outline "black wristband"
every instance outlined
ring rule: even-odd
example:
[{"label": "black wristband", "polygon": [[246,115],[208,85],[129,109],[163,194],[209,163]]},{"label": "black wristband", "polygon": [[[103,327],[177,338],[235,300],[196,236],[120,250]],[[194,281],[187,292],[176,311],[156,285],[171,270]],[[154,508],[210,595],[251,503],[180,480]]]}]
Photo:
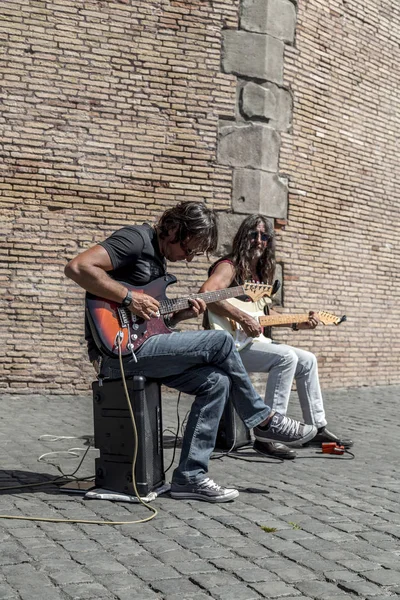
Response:
[{"label": "black wristband", "polygon": [[293,323],[291,327],[293,331],[299,331],[299,328],[297,323]]},{"label": "black wristband", "polygon": [[124,307],[129,307],[132,302],[132,294],[130,290],[128,290],[126,295],[124,299],[122,300],[121,305]]}]

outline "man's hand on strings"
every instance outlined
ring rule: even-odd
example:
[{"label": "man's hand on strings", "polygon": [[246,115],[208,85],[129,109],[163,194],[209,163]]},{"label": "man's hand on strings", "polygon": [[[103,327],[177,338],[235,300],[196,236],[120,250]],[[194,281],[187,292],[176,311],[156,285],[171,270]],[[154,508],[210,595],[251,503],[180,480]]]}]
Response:
[{"label": "man's hand on strings", "polygon": [[204,313],[206,309],[206,303],[202,299],[196,298],[198,299],[189,299],[190,308],[185,309],[181,310],[174,313],[171,319],[174,325],[183,320],[195,318]]},{"label": "man's hand on strings", "polygon": [[241,321],[240,324],[246,336],[254,338],[258,337],[262,332],[262,328],[257,320],[246,314]]},{"label": "man's hand on strings", "polygon": [[135,315],[141,317],[142,319],[149,320],[154,317],[159,316],[159,302],[155,299],[148,295],[143,293],[132,292],[132,302],[128,307],[131,312]]},{"label": "man's hand on strings", "polygon": [[314,311],[310,311],[309,314],[309,318],[307,322],[299,324],[298,327],[300,329],[315,329],[318,325],[320,321],[317,315]]}]

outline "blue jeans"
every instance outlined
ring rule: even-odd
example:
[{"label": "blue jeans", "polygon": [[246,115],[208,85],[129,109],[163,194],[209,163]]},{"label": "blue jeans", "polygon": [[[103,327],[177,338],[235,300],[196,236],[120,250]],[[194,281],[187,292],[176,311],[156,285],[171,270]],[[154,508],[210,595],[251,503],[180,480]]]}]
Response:
[{"label": "blue jeans", "polygon": [[[124,361],[124,369],[127,376],[139,374],[152,379],[157,379],[167,386],[195,396],[188,419],[183,440],[180,462],[173,474],[173,481],[180,484],[203,480],[208,471],[209,458],[214,448],[219,424],[226,402],[230,399],[239,415],[249,429],[255,427],[266,419],[272,411],[254,389],[243,365],[239,354],[235,348],[232,336],[224,331],[188,331],[153,336],[146,341],[137,352],[137,363],[127,357]],[[103,357],[100,376],[114,378],[121,377],[119,362],[117,358]]]},{"label": "blue jeans", "polygon": [[303,418],[305,423],[314,425],[319,428],[327,425],[323,400],[320,387],[317,360],[314,354],[307,351],[286,345],[273,342],[267,343],[256,339],[239,352],[243,363],[248,373],[268,373],[265,397],[265,401],[277,412],[285,415],[288,407],[293,380],[295,380]]}]

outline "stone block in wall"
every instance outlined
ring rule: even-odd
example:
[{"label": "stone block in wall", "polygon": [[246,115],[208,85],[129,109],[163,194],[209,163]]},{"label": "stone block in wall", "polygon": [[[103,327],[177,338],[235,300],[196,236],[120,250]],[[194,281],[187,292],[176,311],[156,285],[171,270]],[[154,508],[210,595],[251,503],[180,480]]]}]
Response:
[{"label": "stone block in wall", "polygon": [[224,72],[271,81],[277,83],[282,83],[283,79],[283,59],[284,45],[282,41],[269,35],[235,30],[225,30],[223,36],[222,65]]},{"label": "stone block in wall", "polygon": [[267,171],[276,172],[278,167],[280,140],[279,133],[267,125],[253,124],[243,126],[234,124],[230,125],[223,125],[219,127],[218,146],[218,163],[224,165],[235,167],[248,167]]},{"label": "stone block in wall", "polygon": [[287,218],[287,210],[288,194],[287,181],[276,174],[254,169],[240,169],[234,169],[233,178],[232,205],[234,213],[250,214],[260,213],[269,217],[280,218]]},{"label": "stone block in wall", "polygon": [[275,37],[285,42],[293,42],[294,40],[296,21],[296,8],[290,0],[242,0],[241,5],[240,29],[251,32],[264,33]]},{"label": "stone block in wall", "polygon": [[292,109],[292,97],[289,91],[271,83],[266,83],[262,85],[252,82],[248,82],[243,85],[240,95],[240,110],[242,115],[247,118],[267,119],[270,126],[281,131],[286,131],[291,127]]},{"label": "stone block in wall", "polygon": [[[248,215],[242,214],[235,214],[222,212],[218,214],[218,222],[219,240],[217,254],[219,256],[223,256],[231,251],[232,243],[233,239],[241,224]],[[273,219],[271,219],[271,223],[273,226]]]}]

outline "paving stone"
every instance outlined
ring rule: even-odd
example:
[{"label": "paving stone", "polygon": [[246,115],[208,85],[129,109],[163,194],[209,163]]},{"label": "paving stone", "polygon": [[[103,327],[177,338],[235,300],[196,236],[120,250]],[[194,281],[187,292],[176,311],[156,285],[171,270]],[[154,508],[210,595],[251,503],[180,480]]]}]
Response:
[{"label": "paving stone", "polygon": [[3,581],[2,580],[0,587],[0,600],[13,600],[18,598],[19,597],[16,591],[7,583]]},{"label": "paving stone", "polygon": [[293,587],[283,582],[275,581],[261,584],[260,583],[251,585],[258,591],[263,598],[270,598],[278,597],[295,596],[301,594]]},{"label": "paving stone", "polygon": [[176,579],[179,577],[179,573],[174,569],[168,566],[161,566],[156,569],[148,567],[139,567],[135,569],[135,573],[140,578],[145,581],[152,582],[157,582],[164,579]]},{"label": "paving stone", "polygon": [[371,581],[385,586],[394,585],[400,585],[400,572],[389,569],[381,569],[379,570],[371,571],[367,571],[363,573],[364,577]]},{"label": "paving stone", "polygon": [[346,582],[351,582],[360,580],[360,577],[355,573],[350,571],[342,570],[333,571],[325,572],[324,576],[328,582],[336,583],[339,582],[341,583]]},{"label": "paving stone", "polygon": [[109,558],[105,558],[98,562],[90,564],[85,564],[85,568],[91,572],[94,575],[119,572],[122,573],[126,573],[127,571],[125,567],[121,564],[116,561],[112,560],[111,555]]},{"label": "paving stone", "polygon": [[19,598],[22,600],[65,600],[65,597],[61,591],[55,587],[41,587],[29,586],[19,590]]},{"label": "paving stone", "polygon": [[53,582],[60,586],[62,586],[74,583],[80,583],[82,582],[89,583],[93,582],[93,577],[82,570],[76,569],[72,570],[64,571],[53,573],[50,576]]},{"label": "paving stone", "polygon": [[[103,599],[107,598],[115,598],[115,595],[110,596],[110,592],[103,586],[98,583],[80,583],[78,584],[71,584],[63,586],[63,592],[68,598],[72,598],[74,600],[82,600],[99,598]],[[155,600],[156,597],[150,599]]]},{"label": "paving stone", "polygon": [[113,574],[100,575],[96,576],[96,581],[100,583],[111,592],[115,593],[123,590],[130,589],[131,591],[137,588],[142,588],[144,584],[137,576],[132,573],[122,573],[118,572]]},{"label": "paving stone", "polygon": [[201,558],[207,559],[222,558],[232,558],[233,556],[231,550],[225,547],[221,546],[215,546],[207,547],[196,548],[196,554]]},{"label": "paving stone", "polygon": [[87,539],[81,540],[71,540],[63,542],[60,542],[60,544],[67,552],[75,554],[83,553],[88,552],[99,552],[99,544],[93,540]]},{"label": "paving stone", "polygon": [[256,545],[251,543],[247,543],[244,547],[239,547],[235,548],[235,553],[244,558],[262,560],[266,560],[274,554],[267,550],[261,545]]},{"label": "paving stone", "polygon": [[178,563],[184,563],[182,562],[192,563],[200,559],[195,553],[182,549],[175,549],[177,550],[167,551],[157,553],[160,558],[164,564],[174,565]]},{"label": "paving stone", "polygon": [[31,589],[40,589],[41,587],[52,586],[50,579],[43,573],[38,573],[31,564],[21,564],[17,566],[4,566],[2,571],[10,585],[20,592]]},{"label": "paving stone", "polygon": [[239,571],[245,569],[251,569],[253,566],[251,562],[241,558],[227,559],[221,558],[223,559],[216,559],[213,561],[215,566],[220,569],[237,573]]},{"label": "paving stone", "polygon": [[239,579],[245,581],[246,583],[261,582],[265,581],[272,582],[276,582],[277,578],[276,574],[272,573],[266,569],[258,568],[253,568],[249,569],[243,569],[237,572],[236,574]]},{"label": "paving stone", "polygon": [[142,600],[165,600],[165,595],[156,593],[151,590],[143,587],[139,588],[130,591],[128,590],[123,590],[117,593],[113,598],[117,598],[119,600],[136,600],[136,598]]},{"label": "paving stone", "polygon": [[180,573],[184,574],[191,575],[195,573],[203,573],[207,574],[217,572],[217,568],[206,561],[201,560],[192,561],[182,562],[173,563],[174,568]]},{"label": "paving stone", "polygon": [[210,600],[210,596],[209,595],[205,593],[200,592],[198,593],[193,593],[195,594],[187,593],[184,595],[177,593],[172,594],[168,594],[163,597],[163,600]]},{"label": "paving stone", "polygon": [[206,578],[199,574],[193,574],[190,579],[192,580],[201,587],[211,591],[215,588],[219,588],[223,586],[231,587],[239,584],[239,578],[235,574],[221,571],[218,572],[209,574],[208,573]]},{"label": "paving stone", "polygon": [[389,594],[391,595],[382,595],[368,596],[367,595],[366,600],[399,600],[400,598],[400,596],[399,595],[395,595]]},{"label": "paving stone", "polygon": [[339,558],[337,562],[344,566],[344,567],[353,571],[359,572],[370,571],[380,568],[380,565],[374,562],[373,562],[359,558],[355,560],[340,560]]},{"label": "paving stone", "polygon": [[382,589],[378,586],[360,577],[356,577],[358,579],[350,581],[349,579],[336,582],[339,588],[345,592],[354,593],[360,596],[369,595],[379,594]]},{"label": "paving stone", "polygon": [[41,539],[45,538],[45,534],[43,531],[36,527],[31,527],[33,528],[18,528],[13,531],[13,536],[18,539],[27,538],[29,539],[34,538],[41,538]]},{"label": "paving stone", "polygon": [[220,588],[213,588],[212,592],[212,596],[213,600],[260,600],[262,597],[255,590],[240,584],[232,586],[228,586]]},{"label": "paving stone", "polygon": [[308,569],[304,568],[299,565],[294,565],[288,567],[283,570],[277,571],[281,579],[288,583],[294,583],[300,581],[304,581],[316,579],[319,577],[315,572]]},{"label": "paving stone", "polygon": [[200,588],[187,578],[181,577],[177,579],[159,580],[152,583],[152,587],[155,592],[159,592],[165,595],[171,594],[175,594],[179,591],[183,599],[184,598],[191,594],[194,594],[202,590]]},{"label": "paving stone", "polygon": [[306,582],[297,582],[296,587],[303,593],[322,600],[322,599],[327,598],[331,599],[342,596],[341,597],[345,596],[346,592],[341,590],[339,587],[331,583],[326,582],[322,581],[308,581]]},{"label": "paving stone", "polygon": [[31,557],[29,555],[22,551],[21,547],[18,543],[9,541],[1,544],[0,565],[13,565],[31,561]]}]

